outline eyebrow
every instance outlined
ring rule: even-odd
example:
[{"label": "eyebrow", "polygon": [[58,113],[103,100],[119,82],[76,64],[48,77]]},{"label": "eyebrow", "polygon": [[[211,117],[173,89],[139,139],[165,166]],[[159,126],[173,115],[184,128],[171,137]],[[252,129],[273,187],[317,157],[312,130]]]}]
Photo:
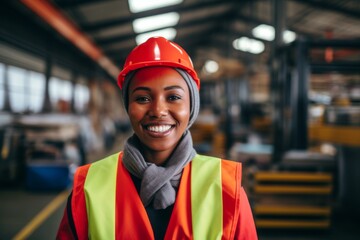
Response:
[{"label": "eyebrow", "polygon": [[185,91],[182,87],[177,85],[172,85],[174,86],[169,86],[164,88],[164,90],[165,90],[180,89],[184,91]]},{"label": "eyebrow", "polygon": [[151,91],[151,89],[147,87],[139,87],[135,88],[132,92],[133,93],[136,91],[142,90],[147,91]]},{"label": "eyebrow", "polygon": [[[173,86],[168,86],[163,89],[166,90],[180,89],[184,91],[185,91],[181,86],[175,85],[171,85]],[[131,92],[133,93],[140,90],[149,91],[150,91],[152,90],[148,87],[143,87],[141,86],[136,88]]]}]

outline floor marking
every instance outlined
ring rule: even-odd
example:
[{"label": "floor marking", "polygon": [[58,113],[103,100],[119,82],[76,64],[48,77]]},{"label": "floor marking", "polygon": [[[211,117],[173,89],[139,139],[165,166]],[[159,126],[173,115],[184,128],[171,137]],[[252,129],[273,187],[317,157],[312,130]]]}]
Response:
[{"label": "floor marking", "polygon": [[31,235],[51,214],[60,207],[60,206],[67,198],[69,194],[69,190],[65,190],[62,192],[57,196],[45,207],[23,228],[20,232],[13,237],[13,240],[21,240],[25,239]]}]

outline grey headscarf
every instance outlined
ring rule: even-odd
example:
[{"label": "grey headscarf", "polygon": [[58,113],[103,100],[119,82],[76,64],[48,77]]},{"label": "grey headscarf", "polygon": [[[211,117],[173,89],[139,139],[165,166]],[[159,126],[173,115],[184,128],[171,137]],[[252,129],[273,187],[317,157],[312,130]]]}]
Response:
[{"label": "grey headscarf", "polygon": [[[126,141],[125,145],[123,159],[124,167],[133,175],[141,179],[140,197],[145,207],[152,203],[152,204],[155,209],[164,209],[173,204],[176,198],[176,191],[180,182],[182,170],[193,158],[196,154],[196,151],[194,150],[191,136],[189,129],[196,119],[198,115],[200,106],[199,93],[196,83],[188,73],[182,69],[174,68],[183,78],[189,87],[190,99],[190,118],[187,128],[174,151],[169,158],[164,166],[158,166],[152,163],[146,162],[140,150],[140,142],[138,138],[135,134]],[[131,72],[126,77],[124,82],[122,91],[123,95],[123,101],[126,109],[128,112],[128,90],[130,81],[136,72]]]}]

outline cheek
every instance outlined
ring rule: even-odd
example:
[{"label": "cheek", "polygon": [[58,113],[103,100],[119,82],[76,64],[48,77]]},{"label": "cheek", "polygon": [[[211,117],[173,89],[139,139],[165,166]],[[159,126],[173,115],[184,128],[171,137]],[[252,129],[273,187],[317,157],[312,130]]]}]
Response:
[{"label": "cheek", "polygon": [[143,114],[141,108],[135,107],[134,105],[130,104],[129,105],[128,112],[129,118],[131,122],[132,123],[136,122],[142,119]]},{"label": "cheek", "polygon": [[180,121],[182,121],[186,122],[186,126],[190,119],[190,107],[184,106],[177,109],[176,114],[177,118],[182,120]]}]

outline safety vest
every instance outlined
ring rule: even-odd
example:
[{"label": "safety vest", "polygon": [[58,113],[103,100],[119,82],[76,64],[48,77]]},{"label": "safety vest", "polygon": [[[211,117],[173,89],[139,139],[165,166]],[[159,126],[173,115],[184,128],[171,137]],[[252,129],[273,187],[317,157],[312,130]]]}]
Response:
[{"label": "safety vest", "polygon": [[[149,219],[130,175],[122,163],[122,152],[108,157],[98,162],[80,167],[74,176],[74,185],[71,206],[74,225],[79,239],[155,239]],[[234,162],[206,156],[196,155],[194,159],[184,168],[170,220],[165,235],[165,239],[233,239],[238,221],[240,202],[241,176],[241,164]]]}]

